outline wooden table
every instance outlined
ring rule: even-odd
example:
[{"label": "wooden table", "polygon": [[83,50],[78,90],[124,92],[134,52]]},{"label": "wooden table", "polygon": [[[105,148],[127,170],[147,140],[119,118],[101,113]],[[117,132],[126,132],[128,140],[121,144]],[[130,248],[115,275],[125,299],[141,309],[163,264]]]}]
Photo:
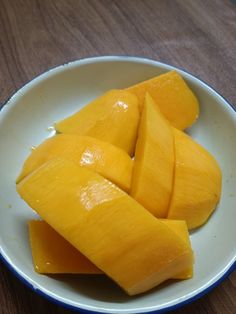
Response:
[{"label": "wooden table", "polygon": [[[169,0],[65,0],[0,0],[0,103],[2,104],[19,88],[36,76],[49,69],[63,63],[90,56],[107,55],[133,55],[151,58],[182,68],[201,78],[217,90],[232,104],[236,104],[236,10],[235,1],[209,0],[194,1],[188,0],[173,1]],[[14,314],[71,313],[71,311],[58,307],[32,292],[10,273],[2,263],[0,269],[0,314]],[[176,313],[236,313],[236,273],[232,273],[223,283],[201,299],[176,311]]]}]

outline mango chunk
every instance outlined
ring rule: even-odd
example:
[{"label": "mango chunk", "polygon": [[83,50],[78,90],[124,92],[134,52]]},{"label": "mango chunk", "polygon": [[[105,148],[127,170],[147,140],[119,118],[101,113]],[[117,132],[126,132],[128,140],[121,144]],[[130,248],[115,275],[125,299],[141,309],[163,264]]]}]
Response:
[{"label": "mango chunk", "polygon": [[33,220],[29,222],[29,229],[30,241],[35,271],[42,274],[59,274],[63,273],[78,274],[101,274],[102,272],[82,254],[74,247],[60,235],[49,225],[43,221],[39,221]]},{"label": "mango chunk", "polygon": [[[102,274],[102,271],[96,267],[93,263],[77,250],[67,241],[61,236],[49,225],[45,221],[33,220],[29,222],[29,232],[32,255],[36,272],[43,274],[58,274],[63,273],[86,274]],[[190,248],[191,248],[188,231],[185,221],[163,219],[160,221],[166,224],[166,225],[185,241],[188,243]],[[193,273],[192,266],[180,274],[176,275],[173,279],[186,279],[191,278]]]},{"label": "mango chunk", "polygon": [[200,145],[196,142],[188,135],[176,129],[173,129],[175,141],[175,176],[172,197],[168,214],[168,219],[178,219],[186,221],[189,229],[198,227],[205,223],[214,210],[220,198],[221,192],[222,176],[220,168],[214,157]]},{"label": "mango chunk", "polygon": [[151,96],[147,92],[144,107],[142,112],[135,153],[134,167],[131,185],[131,195],[155,216],[165,218],[167,215],[172,190],[174,165],[174,139],[172,129],[169,123],[159,110]]},{"label": "mango chunk", "polygon": [[[183,220],[179,220],[163,219],[159,219],[160,221],[164,223],[179,236],[188,244],[191,249],[191,244],[188,230],[186,222]],[[192,278],[193,274],[193,266],[191,265],[190,267],[178,274],[173,277],[172,279],[187,279]]]},{"label": "mango chunk", "polygon": [[127,153],[119,148],[109,143],[101,141],[97,139],[86,136],[80,136],[72,134],[60,134],[45,140],[44,142],[34,149],[24,163],[21,173],[17,179],[17,183],[34,170],[47,161],[57,157],[65,158],[73,161],[77,163],[81,166],[83,166],[95,171],[116,184],[122,189],[126,191],[129,191],[131,183],[131,178],[133,165],[133,161]]},{"label": "mango chunk", "polygon": [[125,89],[134,94],[138,97],[140,104],[144,103],[145,95],[147,91],[152,97],[163,114],[169,121],[173,126],[177,128],[182,130],[192,125],[198,117],[199,113],[199,105],[198,101],[196,97],[180,75],[175,71],[171,71],[166,73],[150,79]]},{"label": "mango chunk", "polygon": [[60,133],[67,133],[72,134],[85,135],[97,138],[103,141],[108,142],[125,150],[128,154],[133,155],[135,146],[140,113],[139,112],[139,104],[136,96],[124,90],[112,90],[97,98],[83,108],[71,116],[59,122],[55,123],[55,129]]},{"label": "mango chunk", "polygon": [[70,160],[54,159],[44,164],[22,180],[17,186],[17,191],[28,204],[32,208],[61,235],[100,269],[120,285],[128,294],[133,295],[147,291],[164,281],[173,277],[193,264],[193,254],[188,244],[163,223],[158,220],[138,203],[116,186],[98,174],[80,166]]}]

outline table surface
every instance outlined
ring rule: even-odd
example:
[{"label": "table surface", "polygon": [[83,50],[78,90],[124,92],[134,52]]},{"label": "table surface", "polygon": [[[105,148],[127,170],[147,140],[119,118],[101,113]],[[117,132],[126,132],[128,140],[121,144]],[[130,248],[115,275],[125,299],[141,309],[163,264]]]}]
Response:
[{"label": "table surface", "polygon": [[[0,0],[0,104],[4,103],[15,91],[36,76],[49,69],[63,63],[90,56],[109,55],[129,55],[142,56],[155,59],[181,68],[200,78],[217,90],[232,104],[236,104],[236,8],[235,1],[209,0],[194,1],[178,0],[77,0],[52,0]],[[0,313],[8,314],[71,313],[71,311],[59,307],[32,292],[10,273],[4,265],[0,263]],[[222,283],[207,295],[191,304],[179,309],[174,313],[236,313],[236,271]]]}]

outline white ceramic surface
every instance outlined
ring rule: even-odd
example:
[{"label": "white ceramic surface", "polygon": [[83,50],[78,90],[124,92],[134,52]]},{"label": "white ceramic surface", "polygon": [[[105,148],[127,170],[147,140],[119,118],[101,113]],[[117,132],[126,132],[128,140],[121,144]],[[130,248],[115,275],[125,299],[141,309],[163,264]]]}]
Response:
[{"label": "white ceramic surface", "polygon": [[122,88],[174,68],[151,60],[131,57],[102,57],[81,60],[67,64],[51,70],[33,80],[16,93],[1,110],[0,118],[0,251],[2,258],[14,272],[34,289],[51,298],[67,305],[86,310],[109,313],[140,313],[176,307],[198,297],[215,285],[235,267],[236,251],[236,161],[236,113],[224,99],[207,85],[190,75],[179,70],[198,97],[201,105],[200,119],[189,131],[192,136],[214,154],[221,166],[223,173],[223,192],[220,204],[208,223],[191,234],[191,239],[196,261],[194,278],[188,280],[165,284],[145,294],[135,297],[128,297],[114,284],[109,280],[102,277],[63,276],[59,277],[49,277],[36,274],[33,269],[27,233],[27,220],[38,217],[18,196],[15,189],[15,179],[25,158],[29,153],[32,146],[37,145],[44,139],[52,135],[51,131],[47,130],[54,122],[76,111],[93,98],[112,88]]}]

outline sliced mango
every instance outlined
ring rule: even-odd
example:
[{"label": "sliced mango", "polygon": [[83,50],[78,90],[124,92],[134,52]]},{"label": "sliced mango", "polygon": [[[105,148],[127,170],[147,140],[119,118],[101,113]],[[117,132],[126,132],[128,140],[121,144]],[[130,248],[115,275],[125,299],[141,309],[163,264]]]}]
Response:
[{"label": "sliced mango", "polygon": [[[186,222],[183,220],[179,220],[163,219],[159,219],[160,221],[164,223],[179,236],[187,243],[188,243],[189,247],[191,247],[191,244],[188,230]],[[187,279],[192,278],[193,274],[193,266],[191,265],[190,267],[178,274],[173,277],[172,279]]]},{"label": "sliced mango", "polygon": [[23,165],[22,171],[17,179],[17,183],[34,170],[47,161],[57,157],[62,157],[74,161],[79,164],[99,173],[103,176],[116,184],[125,191],[129,191],[131,183],[131,178],[133,165],[133,161],[127,153],[119,148],[109,143],[101,141],[97,139],[85,136],[80,136],[72,134],[61,134],[45,140],[44,142],[34,149]]},{"label": "sliced mango", "polygon": [[[33,220],[29,222],[29,232],[32,255],[36,272],[43,274],[58,274],[63,273],[86,274],[102,274],[102,271],[96,267],[93,263],[77,250],[67,241],[61,236],[49,225],[45,221]],[[164,223],[179,236],[191,246],[187,227],[185,221],[163,219],[160,221]],[[173,279],[186,279],[191,278],[193,273],[192,266],[180,274],[176,275]]]},{"label": "sliced mango", "polygon": [[31,208],[35,209],[42,218],[100,269],[120,285],[128,294],[133,295],[146,291],[192,266],[193,260],[193,254],[187,243],[179,237],[164,224],[157,219],[123,191],[98,174],[80,166],[70,160],[54,159],[44,164],[22,180],[17,186],[18,192]]},{"label": "sliced mango", "polygon": [[156,217],[161,217],[165,218],[167,215],[172,190],[174,165],[174,139],[172,130],[169,123],[159,110],[151,96],[147,93],[139,127],[138,138],[135,153],[134,167],[131,186],[131,190],[130,194]]},{"label": "sliced mango", "polygon": [[129,92],[122,90],[111,90],[87,105],[78,112],[67,118],[55,124],[55,129],[60,133],[67,133],[72,134],[85,135],[97,138],[103,141],[108,142],[125,150],[128,154],[133,155],[135,146],[140,113],[139,112],[139,106],[137,97]]},{"label": "sliced mango", "polygon": [[220,168],[213,156],[200,145],[193,140],[190,136],[174,128],[175,148],[175,176],[172,197],[168,214],[168,218],[171,219],[186,220],[189,229],[198,227],[205,223],[214,210],[220,198],[221,192],[221,185],[222,177]]},{"label": "sliced mango", "polygon": [[49,225],[43,221],[39,221],[33,220],[29,222],[29,231],[30,241],[35,271],[42,274],[58,274],[62,273],[81,274],[101,274],[102,272],[82,254],[59,234]]},{"label": "sliced mango", "polygon": [[144,102],[146,92],[148,92],[152,97],[161,111],[174,127],[182,130],[192,125],[198,117],[199,113],[199,105],[198,101],[196,97],[180,75],[175,71],[171,71],[166,73],[150,79],[130,87],[126,89],[128,91],[136,95],[142,105]]}]

